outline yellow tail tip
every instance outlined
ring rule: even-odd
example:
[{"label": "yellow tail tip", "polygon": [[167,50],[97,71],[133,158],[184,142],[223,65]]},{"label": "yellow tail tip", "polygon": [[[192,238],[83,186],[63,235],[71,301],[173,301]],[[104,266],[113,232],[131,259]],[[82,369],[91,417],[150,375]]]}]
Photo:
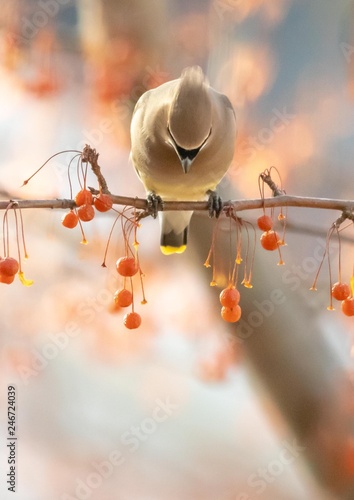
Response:
[{"label": "yellow tail tip", "polygon": [[178,247],[170,246],[162,246],[160,247],[161,251],[164,255],[168,255],[175,254],[175,253],[179,254],[183,253],[186,249],[186,245],[183,245]]}]

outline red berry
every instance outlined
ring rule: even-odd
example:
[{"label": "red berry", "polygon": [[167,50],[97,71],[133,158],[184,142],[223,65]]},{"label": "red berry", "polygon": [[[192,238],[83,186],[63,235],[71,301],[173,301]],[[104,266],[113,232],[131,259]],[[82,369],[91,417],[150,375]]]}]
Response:
[{"label": "red berry", "polygon": [[239,305],[237,305],[232,308],[228,307],[222,307],[221,311],[221,315],[224,320],[228,322],[236,322],[240,319],[241,315],[241,309]]},{"label": "red berry", "polygon": [[122,290],[117,290],[114,295],[114,300],[117,305],[121,307],[127,307],[131,305],[133,301],[133,296],[131,292],[129,290],[125,289],[120,289]]},{"label": "red berry", "polygon": [[84,189],[83,189],[79,191],[75,197],[75,202],[78,207],[86,204],[91,205],[93,202],[93,196],[90,190]]},{"label": "red berry", "polygon": [[94,203],[94,205],[96,209],[100,212],[105,212],[111,209],[113,205],[113,203],[110,195],[102,193],[101,193],[95,198]]},{"label": "red berry", "polygon": [[136,259],[133,257],[123,257],[119,259],[118,259],[116,263],[117,272],[122,276],[127,277],[131,277],[135,275],[138,271],[138,265]]},{"label": "red berry", "polygon": [[1,283],[10,284],[14,281],[15,277],[15,273],[14,275],[0,275],[0,281]]},{"label": "red berry", "polygon": [[260,216],[257,220],[258,227],[263,231],[269,231],[272,229],[273,225],[273,221],[271,217],[267,215],[263,214],[265,215]]},{"label": "red berry", "polygon": [[278,235],[275,231],[271,230],[266,232],[262,234],[260,239],[262,247],[267,250],[272,251],[276,250],[278,247],[279,236]]},{"label": "red berry", "polygon": [[62,225],[67,228],[71,228],[69,229],[75,228],[78,223],[79,218],[78,217],[78,216],[74,211],[70,210],[70,212],[69,212],[63,216],[62,221]]},{"label": "red berry", "polygon": [[19,268],[19,264],[17,260],[11,257],[4,257],[6,258],[0,260],[0,274],[3,276],[13,276],[18,272]]},{"label": "red berry", "polygon": [[84,222],[86,222],[90,221],[94,218],[95,214],[93,206],[89,204],[85,204],[81,206],[80,206],[77,211],[79,219]]},{"label": "red berry", "polygon": [[331,292],[332,297],[336,299],[337,300],[342,301],[346,299],[350,296],[350,288],[347,284],[338,282],[333,285]]},{"label": "red berry", "polygon": [[342,311],[345,315],[350,316],[354,316],[354,297],[350,297],[352,298],[346,298],[346,299],[342,301],[342,306],[341,304]]},{"label": "red berry", "polygon": [[131,312],[125,315],[123,321],[125,326],[129,329],[135,329],[139,327],[141,323],[141,316],[137,313],[135,312]]},{"label": "red berry", "polygon": [[221,292],[219,297],[221,305],[230,308],[232,308],[238,304],[240,300],[240,292],[234,287],[229,287],[227,288],[226,288]]}]

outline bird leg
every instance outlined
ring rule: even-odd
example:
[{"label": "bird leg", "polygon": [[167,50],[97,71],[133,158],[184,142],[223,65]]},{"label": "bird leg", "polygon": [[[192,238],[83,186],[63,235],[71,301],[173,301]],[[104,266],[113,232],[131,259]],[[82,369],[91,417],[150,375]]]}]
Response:
[{"label": "bird leg", "polygon": [[161,197],[155,193],[154,192],[150,192],[147,197],[147,210],[150,215],[155,219],[156,219],[158,212],[158,210],[159,204],[163,210],[163,201]]},{"label": "bird leg", "polygon": [[215,192],[217,191],[211,191],[211,190],[206,193],[209,195],[208,202],[209,217],[211,218],[215,216],[217,218],[218,218],[223,208],[223,203],[221,197]]}]

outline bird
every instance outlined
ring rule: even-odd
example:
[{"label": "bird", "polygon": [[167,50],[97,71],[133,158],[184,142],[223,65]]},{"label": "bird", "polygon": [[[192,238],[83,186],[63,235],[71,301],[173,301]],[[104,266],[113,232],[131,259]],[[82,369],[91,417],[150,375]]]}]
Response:
[{"label": "bird", "polygon": [[228,97],[211,87],[200,66],[189,66],[182,71],[180,78],[166,82],[155,88],[145,92],[136,103],[131,120],[131,149],[130,158],[137,174],[144,186],[147,193],[148,204],[153,210],[156,218],[158,203],[162,204],[162,210],[158,212],[161,230],[160,246],[162,253],[166,255],[183,253],[187,247],[188,229],[193,211],[163,211],[163,201],[209,201],[209,214],[219,216],[222,209],[222,202],[215,190],[231,164],[234,155],[236,132],[236,119],[234,109]]}]

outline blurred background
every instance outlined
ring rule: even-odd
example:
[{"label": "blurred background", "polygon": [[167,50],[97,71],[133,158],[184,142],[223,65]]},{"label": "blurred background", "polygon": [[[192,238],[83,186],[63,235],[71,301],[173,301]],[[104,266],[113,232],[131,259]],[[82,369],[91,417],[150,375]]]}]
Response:
[{"label": "blurred background", "polygon": [[[101,214],[84,226],[88,245],[81,245],[80,229],[68,230],[61,225],[62,210],[23,210],[23,219],[29,259],[23,263],[24,275],[35,283],[27,289],[16,279],[12,285],[1,284],[0,345],[0,497],[24,500],[213,500],[326,500],[354,498],[354,468],[353,319],[344,316],[336,302],[334,311],[328,311],[330,278],[327,263],[322,268],[315,293],[309,291],[325,249],[327,231],[338,216],[338,212],[288,208],[287,246],[282,249],[285,266],[277,266],[278,256],[260,248],[258,230],[251,288],[240,287],[242,314],[239,324],[229,326],[221,320],[218,298],[230,261],[229,222],[221,220],[215,242],[214,267],[219,287],[209,287],[213,272],[203,266],[211,244],[214,225],[204,214],[194,214],[189,246],[184,255],[165,257],[160,253],[158,221],[145,219],[137,234],[147,302],[144,306],[139,281],[135,282],[136,310],[142,315],[142,326],[129,332],[123,325],[124,312],[113,307],[113,294],[122,284],[113,264],[124,252],[124,239],[117,223],[108,252],[107,269],[101,266],[114,214]],[[258,198],[258,174],[273,165],[278,168],[287,194],[353,199],[354,173],[354,3],[350,0],[209,0],[1,0],[0,14],[0,187],[2,200],[69,198],[68,165],[74,153],[58,155],[25,187],[19,187],[45,160],[58,151],[81,150],[87,142],[100,153],[99,161],[112,194],[144,197],[144,191],[129,162],[129,127],[133,107],[142,93],[180,75],[184,66],[201,64],[214,88],[227,94],[235,107],[238,123],[235,158],[219,189],[223,199]],[[17,494],[7,491],[7,385],[17,386]],[[348,283],[353,271],[353,225],[341,232],[342,279]],[[338,280],[338,244],[335,238],[330,248],[333,280]],[[8,213],[10,250],[16,256],[16,237],[14,213]],[[254,224],[261,211],[238,214]],[[71,168],[74,193],[78,190],[74,164]],[[97,187],[97,180],[89,172],[87,184]]]}]

